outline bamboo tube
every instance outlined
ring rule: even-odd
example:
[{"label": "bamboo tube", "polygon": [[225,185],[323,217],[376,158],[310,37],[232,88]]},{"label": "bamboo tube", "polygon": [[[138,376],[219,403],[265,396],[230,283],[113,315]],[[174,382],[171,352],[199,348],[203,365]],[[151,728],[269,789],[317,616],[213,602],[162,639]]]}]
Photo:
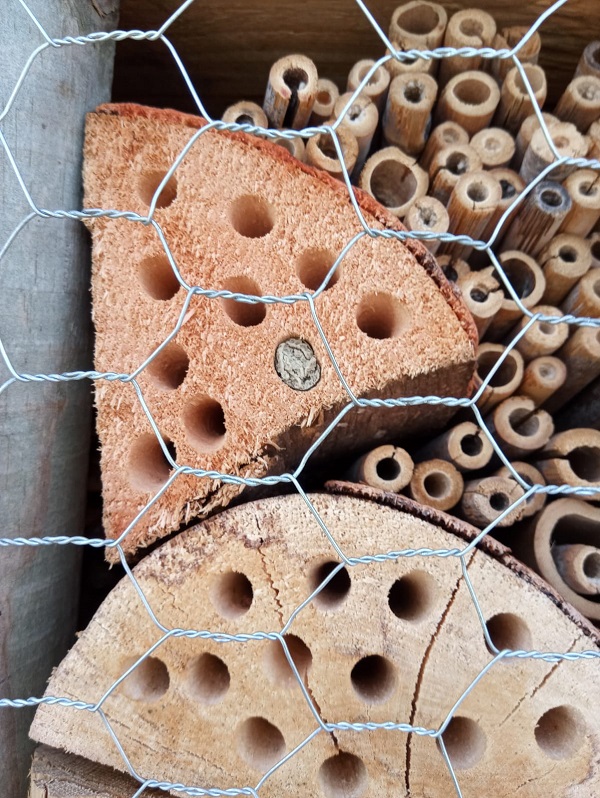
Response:
[{"label": "bamboo tube", "polygon": [[444,204],[448,203],[451,193],[462,175],[481,169],[481,160],[477,152],[471,146],[458,144],[442,149],[436,153],[429,167],[429,178],[431,183],[430,194]]},{"label": "bamboo tube", "polygon": [[454,259],[447,255],[439,255],[436,259],[444,274],[449,281],[457,284],[459,280],[467,279],[471,273],[471,269],[468,263],[461,259]]},{"label": "bamboo tube", "polygon": [[[512,461],[511,465],[518,475],[531,486],[538,485],[546,486],[546,482],[543,476],[539,470],[529,463],[520,461]],[[547,499],[547,494],[543,493],[534,493],[526,499],[522,519],[526,519],[535,515],[542,510],[546,503]],[[512,472],[508,467],[504,466],[496,472],[496,476],[510,479],[514,479]]]},{"label": "bamboo tube", "polygon": [[[483,234],[501,198],[502,191],[499,182],[486,171],[475,171],[462,175],[459,179],[450,196],[448,204],[448,211],[450,219],[450,231],[454,234],[467,235],[476,240]],[[461,257],[466,259],[472,251],[472,247],[458,242],[446,242],[441,245],[440,251],[453,257]]]},{"label": "bamboo tube", "polygon": [[270,122],[274,127],[300,129],[308,125],[317,91],[318,76],[316,67],[312,60],[303,55],[293,54],[282,58],[276,61],[271,68],[263,104],[263,108]]},{"label": "bamboo tube", "polygon": [[268,119],[263,109],[256,103],[249,101],[240,101],[228,107],[224,112],[222,118],[223,122],[230,124],[250,124],[257,127],[268,128]]},{"label": "bamboo tube", "polygon": [[[324,170],[337,179],[344,180],[344,172],[330,134],[320,133],[309,139],[306,145],[306,162],[311,165]],[[354,135],[342,123],[337,130],[337,134],[343,157],[344,165],[349,175],[352,174],[359,151],[358,144]]]},{"label": "bamboo tube", "polygon": [[442,511],[448,511],[458,503],[463,493],[464,483],[462,475],[452,463],[439,459],[431,459],[420,463],[415,466],[412,478],[408,488],[408,492],[411,498],[420,503]]},{"label": "bamboo tube", "polygon": [[[534,568],[561,596],[585,616],[596,622],[600,621],[600,604],[588,594],[580,594],[578,586],[580,579],[589,589],[589,583],[585,577],[585,557],[587,553],[570,549],[582,545],[597,550],[600,545],[600,511],[577,498],[560,498],[546,506],[533,521],[527,535],[518,541],[518,553],[530,567]],[[588,573],[597,580],[597,552],[588,552],[593,555],[587,566]]]},{"label": "bamboo tube", "polygon": [[565,545],[554,546],[552,550],[557,569],[565,582],[573,591],[583,596],[598,596],[600,592],[600,548],[582,544],[563,544]]},{"label": "bamboo tube", "polygon": [[528,458],[534,453],[546,445],[554,432],[554,424],[551,416],[547,411],[537,408],[533,400],[525,396],[513,395],[496,406],[490,416],[485,419],[488,428],[508,459]]},{"label": "bamboo tube", "polygon": [[[416,58],[409,58],[399,59],[393,58],[385,63],[384,67],[389,74],[391,80],[400,75],[422,73],[426,73],[435,76],[438,66],[436,59],[428,60],[414,57]],[[393,43],[398,51],[402,51],[409,48],[403,48]],[[386,55],[395,55],[387,47],[386,49]]]},{"label": "bamboo tube", "polygon": [[530,64],[524,64],[523,69],[527,79],[527,84],[523,79],[517,67],[513,67],[507,74],[502,85],[499,105],[494,118],[494,124],[509,131],[513,135],[517,134],[522,124],[529,115],[534,112],[535,105],[527,86],[528,82],[538,107],[543,107],[547,94],[547,83],[545,73],[541,66]]},{"label": "bamboo tube", "polygon": [[[537,114],[533,113],[523,121],[515,139],[515,154],[511,165],[513,169],[518,170],[520,169],[524,156],[530,144],[532,138],[535,132],[540,129],[540,123]],[[557,117],[544,111],[541,115],[547,127],[550,128],[550,126],[559,122]]]},{"label": "bamboo tube", "polygon": [[591,268],[600,268],[600,233],[595,232],[590,235],[586,240],[590,243],[591,264]]},{"label": "bamboo tube", "polygon": [[565,180],[563,184],[569,193],[572,201],[572,208],[563,221],[559,229],[560,233],[569,233],[583,237],[588,236],[600,218],[600,176],[596,170],[590,169],[581,169],[571,173]]},{"label": "bamboo tube", "polygon": [[[519,173],[526,183],[530,182],[550,164],[556,160],[547,142],[544,131],[540,128],[533,133],[529,146],[524,155]],[[558,122],[547,127],[551,136],[555,147],[560,157],[577,158],[584,158],[587,154],[590,142],[577,129],[573,124],[565,122]],[[551,179],[555,181],[563,181],[576,167],[563,163],[551,172]]]},{"label": "bamboo tube", "polygon": [[[512,26],[502,29],[495,37],[492,46],[496,49],[511,49],[518,44],[521,40],[531,29],[526,26]],[[522,64],[536,64],[538,60],[541,48],[541,37],[537,31],[520,49],[518,53],[518,57]],[[511,58],[505,59],[497,58],[492,61],[491,68],[491,72],[498,82],[502,83],[508,73],[513,67],[513,62]]]},{"label": "bamboo tube", "polygon": [[[404,223],[409,231],[420,231],[441,234],[448,232],[449,222],[449,217],[448,212],[443,204],[433,197],[423,196],[414,201],[410,207],[404,219]],[[423,240],[423,243],[432,254],[436,253],[440,245],[440,240]]]},{"label": "bamboo tube", "polygon": [[570,122],[576,126],[580,132],[585,133],[589,128],[600,116],[600,77],[591,75],[575,77],[568,85],[556,105],[554,113],[560,119],[565,122]]},{"label": "bamboo tube", "polygon": [[[536,321],[529,328],[525,334],[515,345],[526,363],[536,358],[553,354],[564,344],[569,334],[568,324],[564,323],[551,323],[547,321]],[[538,305],[531,308],[533,314],[540,313],[544,315],[559,318],[563,315],[558,308],[548,305]],[[524,316],[513,330],[509,334],[511,341],[529,322],[529,317]]]},{"label": "bamboo tube", "polygon": [[[479,410],[488,412],[495,406],[509,397],[516,391],[522,381],[524,370],[524,360],[518,351],[511,349],[487,385],[478,403]],[[476,391],[484,383],[492,370],[506,351],[506,347],[500,344],[485,342],[478,347],[477,358],[477,367],[475,375],[475,381]]]},{"label": "bamboo tube", "polygon": [[587,132],[587,136],[589,143],[588,157],[600,160],[600,119],[591,125]]},{"label": "bamboo tube", "polygon": [[412,0],[397,7],[392,14],[389,30],[389,39],[398,47],[404,50],[417,49],[434,49],[442,45],[448,20],[446,11],[441,5],[427,0]]},{"label": "bamboo tube", "polygon": [[339,91],[337,85],[331,80],[324,78],[319,78],[317,84],[317,88],[314,102],[309,122],[313,126],[319,126],[323,124],[333,116],[335,104],[339,96]]},{"label": "bamboo tube", "polygon": [[[444,39],[444,47],[456,48],[471,47],[477,49],[491,46],[496,33],[496,21],[489,13],[477,8],[468,8],[456,12],[451,16],[446,28]],[[454,56],[442,58],[439,67],[439,79],[440,85],[445,85],[452,77],[466,70],[476,70],[480,68],[483,59],[479,56],[469,57]]]},{"label": "bamboo tube", "polygon": [[394,147],[388,147],[378,151],[367,160],[359,178],[360,187],[372,195],[394,215],[403,218],[413,203],[428,192],[428,178],[426,173],[416,164],[415,160]]},{"label": "bamboo tube", "polygon": [[504,295],[494,275],[495,273],[494,267],[490,266],[484,269],[470,273],[465,277],[459,278],[457,283],[462,292],[463,300],[470,312],[475,322],[480,339],[483,337],[493,318],[500,308],[504,299]]},{"label": "bamboo tube", "polygon": [[556,354],[565,364],[567,369],[567,378],[562,387],[555,392],[544,404],[544,408],[552,413],[561,408],[573,397],[600,375],[600,330],[592,327],[577,327],[570,335],[566,342]]},{"label": "bamboo tube", "polygon": [[[490,174],[497,179],[500,184],[502,195],[497,207],[488,224],[483,236],[487,240],[492,235],[499,221],[507,210],[515,201],[525,188],[524,182],[517,173],[510,169],[506,168],[490,169]],[[507,218],[502,226],[504,230],[508,229],[514,216],[518,211],[517,207]],[[502,231],[500,231],[500,239],[502,236]]]},{"label": "bamboo tube", "polygon": [[554,236],[571,208],[571,199],[566,189],[558,183],[547,180],[538,183],[519,206],[518,212],[513,219],[502,242],[503,249],[513,249],[520,250],[534,257],[540,254],[544,247]]},{"label": "bamboo tube", "polygon": [[[482,529],[494,522],[498,517],[516,501],[524,495],[524,489],[513,479],[509,479],[496,476],[492,476],[481,479],[473,480],[465,483],[465,489],[459,506],[461,514],[465,520]],[[511,526],[523,516],[525,508],[523,502],[498,523],[495,527],[506,527]]]},{"label": "bamboo tube", "polygon": [[447,121],[455,121],[463,127],[470,136],[490,125],[500,99],[500,91],[494,79],[485,73],[471,70],[455,75],[448,83],[441,94],[434,117],[437,124]]},{"label": "bamboo tube", "polygon": [[[575,428],[555,434],[536,456],[536,464],[549,484],[588,487],[600,487],[600,431],[589,428]],[[592,496],[588,497],[580,497],[586,500],[592,500],[596,497]]]},{"label": "bamboo tube", "polygon": [[[383,111],[386,100],[390,82],[390,75],[384,66],[379,66],[361,91],[361,95],[368,97],[376,106],[380,115]],[[362,82],[375,63],[373,59],[362,59],[353,66],[349,73],[347,81],[347,92],[354,92]]]},{"label": "bamboo tube", "polygon": [[424,73],[409,74],[395,76],[390,85],[383,120],[383,130],[384,140],[387,144],[396,146],[409,155],[419,156],[425,145],[431,121],[431,114],[437,95],[437,84],[433,77]]},{"label": "bamboo tube", "polygon": [[501,128],[495,127],[491,127],[480,131],[472,137],[470,144],[480,155],[482,162],[483,168],[488,169],[507,167],[514,157],[515,149],[515,142],[513,136],[507,131]]},{"label": "bamboo tube", "polygon": [[[508,250],[501,253],[498,259],[504,273],[518,297],[522,306],[528,310],[540,303],[545,289],[545,279],[541,269],[533,258],[518,250]],[[500,276],[497,276],[505,295],[502,305],[492,322],[488,330],[488,337],[492,340],[500,340],[523,315],[523,310],[512,297]]]},{"label": "bamboo tube", "polygon": [[518,394],[530,397],[536,406],[544,404],[548,398],[564,384],[567,377],[567,368],[561,359],[553,356],[541,356],[530,361],[525,368],[522,381],[518,389]]},{"label": "bamboo tube", "polygon": [[415,456],[415,462],[421,462],[433,459],[440,459],[450,463],[461,473],[483,469],[490,461],[493,454],[493,448],[490,442],[478,425],[470,421],[465,421],[456,425],[446,432],[430,441],[418,450]]},{"label": "bamboo tube", "polygon": [[591,267],[591,254],[589,242],[576,235],[566,234],[558,234],[544,248],[539,257],[538,262],[542,267],[546,283],[543,298],[544,303],[554,305],[559,304],[567,295],[571,289],[577,282]]},{"label": "bamboo tube", "polygon": [[[358,176],[367,158],[379,119],[377,108],[371,100],[365,96],[358,96],[352,104],[343,119],[344,126],[355,136],[358,146],[358,154],[353,172],[353,178]],[[334,105],[334,116],[339,118],[353,94],[349,92],[340,96]]]},{"label": "bamboo tube", "polygon": [[597,378],[578,394],[577,401],[566,405],[555,415],[555,419],[557,430],[562,431],[572,428],[583,427],[590,427],[600,431],[600,378]]},{"label": "bamboo tube", "polygon": [[578,77],[584,75],[590,75],[600,77],[600,40],[595,40],[588,44],[583,51],[577,66],[574,77]]},{"label": "bamboo tube", "polygon": [[298,137],[295,137],[291,139],[283,137],[278,137],[270,141],[287,150],[290,154],[303,163],[306,159],[306,145],[302,138]]},{"label": "bamboo tube", "polygon": [[414,465],[412,459],[406,450],[392,445],[384,445],[375,448],[358,459],[351,468],[348,476],[351,481],[361,482],[373,487],[390,492],[397,493],[404,489],[409,483],[412,477]]},{"label": "bamboo tube", "polygon": [[469,144],[469,136],[465,130],[461,126],[454,122],[449,121],[441,124],[434,128],[428,138],[424,149],[420,157],[419,164],[422,168],[428,171],[434,158],[439,151],[453,145],[465,145]]},{"label": "bamboo tube", "polygon": [[561,307],[565,314],[569,314],[580,317],[600,318],[600,274],[595,270],[590,270],[580,279],[567,296],[561,305]]}]

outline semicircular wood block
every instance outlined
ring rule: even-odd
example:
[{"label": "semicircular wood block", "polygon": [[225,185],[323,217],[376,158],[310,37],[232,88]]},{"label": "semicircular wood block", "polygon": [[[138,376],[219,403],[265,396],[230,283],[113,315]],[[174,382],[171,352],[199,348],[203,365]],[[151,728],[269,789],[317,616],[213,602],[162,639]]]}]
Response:
[{"label": "semicircular wood block", "polygon": [[[356,564],[343,569],[295,616],[285,639],[317,716],[330,723],[395,722],[437,730],[457,700],[492,659],[457,557],[418,556]],[[207,788],[228,789],[257,784],[262,776],[320,727],[277,641],[222,642],[174,635],[154,650],[106,699],[102,708],[138,775]],[[302,498],[294,495],[251,502],[225,511],[179,535],[150,554],[135,568],[135,578],[161,623],[170,629],[192,629],[231,634],[278,631],[338,562],[334,550]],[[464,796],[593,796],[600,790],[597,754],[600,738],[600,717],[592,698],[600,688],[598,661],[550,663],[529,658],[497,662],[457,708],[444,738]],[[449,773],[433,738],[396,730],[357,731],[337,729],[333,734],[322,730],[265,780],[259,795],[328,798],[392,795],[444,797],[454,794]],[[502,648],[562,652],[598,650],[597,632],[500,544],[492,540],[464,557],[494,644]],[[315,508],[346,555],[354,558],[410,548],[461,550],[477,531],[449,516],[376,490],[337,484],[342,495],[312,494]],[[47,694],[95,703],[161,636],[127,577],[113,590],[50,680]],[[124,763],[97,713],[41,704],[31,730],[33,739],[124,771]]]},{"label": "semicircular wood block", "polygon": [[[349,400],[321,340],[306,300],[292,305],[243,303],[228,299],[194,296],[180,331],[139,374],[139,386],[162,435],[179,464],[247,477],[281,474],[296,467],[307,450]],[[159,196],[155,215],[182,275],[189,285],[257,296],[290,296],[317,289],[346,245],[363,230],[344,184],[299,163],[280,147],[250,136],[209,130],[201,134]],[[357,396],[392,398],[419,395],[467,396],[473,371],[476,332],[470,315],[421,243],[363,236],[348,252],[324,293],[315,300],[317,314],[348,384]],[[93,297],[96,334],[95,366],[100,372],[130,373],[140,366],[175,329],[186,296],[169,263],[153,225],[103,218],[87,221],[93,236]],[[153,196],[174,160],[204,120],[175,112],[113,104],[88,115],[85,151],[85,207],[126,210],[146,215]],[[97,424],[100,437],[106,532],[116,538],[168,479],[171,469],[131,384],[101,380],[96,383]],[[232,500],[242,487],[181,474],[133,529],[123,545],[130,552]],[[353,409],[318,450],[317,456],[363,450],[382,438],[442,425],[452,411],[443,406],[424,405],[416,408]],[[368,225],[378,230],[405,230],[398,220],[358,189],[355,194]]]}]

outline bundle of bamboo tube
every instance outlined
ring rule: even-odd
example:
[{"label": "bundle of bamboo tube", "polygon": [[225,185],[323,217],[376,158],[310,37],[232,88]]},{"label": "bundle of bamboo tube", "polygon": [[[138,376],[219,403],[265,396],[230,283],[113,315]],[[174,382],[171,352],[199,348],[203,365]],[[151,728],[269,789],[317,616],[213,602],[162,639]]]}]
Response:
[{"label": "bundle of bamboo tube", "polygon": [[[344,180],[345,174],[402,220],[409,230],[426,234],[424,241],[468,305],[480,335],[476,386],[480,391],[477,404],[485,429],[468,410],[434,441],[391,441],[364,454],[345,476],[388,491],[405,493],[420,502],[455,514],[502,537],[587,616],[600,621],[592,596],[600,592],[600,517],[588,502],[595,496],[555,500],[544,492],[526,493],[531,486],[563,485],[600,489],[600,330],[593,320],[600,319],[600,192],[599,170],[565,163],[537,178],[558,157],[600,158],[600,69],[595,58],[598,41],[585,48],[573,77],[550,114],[545,107],[548,79],[537,61],[543,41],[536,32],[519,52],[522,70],[510,60],[461,57],[356,62],[344,88],[318,76],[316,65],[300,54],[281,59],[272,67],[263,108],[244,102],[228,121],[250,118],[254,124],[296,129],[307,125],[336,125],[335,137],[324,131],[303,145],[300,138],[278,140],[297,157]],[[514,47],[527,31],[519,27],[498,30],[492,15],[477,8],[459,11],[449,17],[443,7],[428,0],[412,0],[397,7],[390,20],[389,39],[398,51],[441,47]],[[438,238],[446,233],[470,236],[475,242],[492,240],[492,257],[478,246]],[[565,315],[588,318],[586,326],[559,321]],[[416,14],[423,23],[416,31],[405,21]],[[520,205],[513,206],[533,180]]]}]

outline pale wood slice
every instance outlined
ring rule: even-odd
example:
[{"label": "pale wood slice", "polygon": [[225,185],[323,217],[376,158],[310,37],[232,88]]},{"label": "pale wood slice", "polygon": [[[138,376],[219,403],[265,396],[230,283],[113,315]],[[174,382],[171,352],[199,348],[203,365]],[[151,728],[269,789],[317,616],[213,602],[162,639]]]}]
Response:
[{"label": "pale wood slice", "polygon": [[[329,722],[407,722],[438,729],[454,703],[491,658],[457,558],[417,557],[356,565],[300,611],[288,631],[304,643],[289,642],[302,678],[322,718]],[[264,773],[318,726],[275,641],[228,642],[170,637],[105,702],[102,707],[139,775],[221,790],[256,783]],[[338,558],[301,497],[295,495],[263,500],[230,509],[174,538],[146,557],[135,569],[135,577],[160,621],[168,627],[231,633],[278,631]],[[596,758],[600,736],[600,719],[590,698],[600,687],[596,662],[547,664],[543,661],[515,660],[496,664],[462,704],[446,737],[464,795],[525,796],[593,796],[600,787]],[[395,731],[336,731],[334,736],[322,732],[265,781],[260,796],[426,796],[436,798],[453,794],[449,774],[433,740]],[[561,651],[595,650],[600,642],[595,631],[550,588],[491,539],[467,556],[468,569],[493,638],[500,647]],[[447,515],[374,489],[338,483],[330,488],[349,495],[311,495],[314,506],[347,556],[357,556],[418,547],[461,549],[476,530]],[[49,683],[48,694],[97,701],[122,673],[160,637],[127,578],[113,590]],[[124,764],[96,714],[41,704],[31,732],[34,739],[124,771]]]},{"label": "pale wood slice", "polygon": [[[320,339],[308,303],[265,305],[194,297],[180,332],[138,377],[140,386],[163,438],[173,444],[178,464],[256,478],[294,468],[305,451],[349,400]],[[345,186],[291,158],[282,148],[246,135],[209,131],[199,137],[161,195],[155,215],[184,278],[191,285],[256,295],[287,296],[318,288],[345,245],[362,229]],[[324,293],[315,300],[317,312],[347,382],[359,396],[466,395],[472,374],[476,331],[466,309],[423,245],[365,237],[350,250]],[[93,239],[93,290],[97,369],[130,372],[140,366],[174,329],[185,298],[152,226],[100,218],[90,223]],[[162,177],[203,121],[197,117],[135,106],[105,106],[88,117],[85,156],[85,206],[146,212]],[[118,536],[169,477],[170,468],[131,385],[100,380],[96,387],[107,535]],[[230,501],[242,488],[183,474],[153,506],[125,542],[129,552]],[[419,408],[365,409],[350,413],[318,452],[322,456],[335,450],[337,456],[371,446],[384,422],[389,435],[431,427],[449,418],[449,409],[425,405]],[[289,339],[305,341],[309,349],[290,364],[310,364],[305,381],[290,379],[285,363],[277,371],[278,346]],[[367,223],[378,229],[404,227],[366,194],[356,193]]]}]

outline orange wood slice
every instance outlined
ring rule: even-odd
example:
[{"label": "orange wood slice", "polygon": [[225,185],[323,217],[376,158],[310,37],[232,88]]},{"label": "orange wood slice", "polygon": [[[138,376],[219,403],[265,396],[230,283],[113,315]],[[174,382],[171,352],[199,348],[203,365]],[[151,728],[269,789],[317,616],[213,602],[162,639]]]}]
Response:
[{"label": "orange wood slice", "polygon": [[[457,557],[416,556],[345,566],[295,617],[284,638],[318,717],[329,723],[406,723],[437,730],[454,704],[492,659]],[[268,770],[320,728],[277,640],[224,641],[170,636],[107,697],[102,708],[139,776],[205,788],[254,787]],[[164,543],[135,567],[135,577],[160,622],[168,627],[232,634],[281,631],[292,614],[330,572],[338,556],[304,501],[297,494],[252,502],[225,511]],[[592,699],[600,687],[598,661],[560,662],[514,658],[496,663],[457,708],[444,738],[464,795],[592,797],[600,788],[597,752],[600,739],[600,718]],[[323,730],[264,781],[260,796],[365,797],[387,795],[445,797],[454,794],[449,772],[433,739],[397,730]],[[493,640],[501,648],[562,652],[598,650],[598,633],[537,576],[513,559],[503,545],[491,540],[466,555],[467,568]],[[416,548],[461,550],[477,531],[460,521],[409,500],[365,487],[338,483],[329,487],[341,495],[312,494],[313,505],[345,554],[352,558]],[[50,681],[47,694],[95,702],[161,637],[127,577],[113,590]],[[97,714],[55,705],[40,705],[31,732],[33,739],[123,771],[124,763]]]}]

